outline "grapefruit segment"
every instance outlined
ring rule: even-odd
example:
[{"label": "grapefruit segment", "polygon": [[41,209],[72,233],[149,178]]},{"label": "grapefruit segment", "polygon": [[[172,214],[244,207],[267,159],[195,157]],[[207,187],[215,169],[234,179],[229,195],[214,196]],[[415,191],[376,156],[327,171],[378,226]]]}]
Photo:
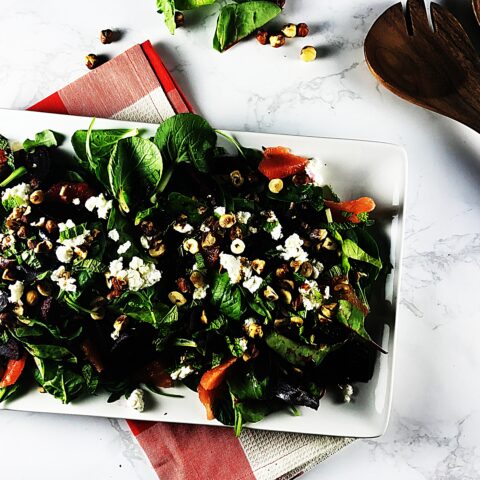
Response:
[{"label": "grapefruit segment", "polygon": [[305,167],[308,162],[308,158],[297,156],[292,154],[289,148],[279,146],[275,147],[266,148],[263,153],[263,158],[260,163],[258,168],[260,172],[270,180],[277,178],[284,178],[304,171]]}]

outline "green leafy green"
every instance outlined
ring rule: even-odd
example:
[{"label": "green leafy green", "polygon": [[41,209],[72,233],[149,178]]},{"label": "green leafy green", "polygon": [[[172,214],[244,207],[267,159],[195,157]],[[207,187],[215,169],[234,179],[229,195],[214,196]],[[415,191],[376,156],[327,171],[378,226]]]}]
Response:
[{"label": "green leafy green", "polygon": [[368,263],[373,265],[380,270],[382,267],[382,263],[380,259],[372,257],[368,254],[362,249],[353,241],[347,238],[342,243],[342,250],[343,254],[349,258],[360,261]]},{"label": "green leafy green", "polygon": [[306,366],[310,364],[319,365],[325,358],[335,347],[326,345],[315,347],[298,343],[276,332],[270,332],[266,338],[266,343],[273,351],[293,365],[298,366]]},{"label": "green leafy green", "polygon": [[200,203],[199,201],[187,196],[177,192],[171,192],[168,197],[167,210],[175,216],[182,214],[187,215],[189,223],[196,225],[200,223],[205,216],[199,213],[199,208],[206,206]]},{"label": "green leafy green", "polygon": [[231,284],[229,277],[227,273],[222,273],[215,276],[212,286],[212,303],[226,316],[239,321],[245,309],[244,300],[241,291],[238,286]]},{"label": "green leafy green", "polygon": [[205,119],[199,116],[191,113],[185,113],[176,115],[164,121],[159,127],[155,136],[155,142],[162,154],[165,164],[166,169],[159,187],[159,192],[163,191],[168,183],[176,165],[182,162],[192,163],[199,172],[209,172],[209,159],[216,144],[217,137],[215,132]]},{"label": "green leafy green", "polygon": [[52,147],[57,146],[57,141],[53,132],[49,130],[45,130],[36,134],[34,140],[28,139],[24,141],[23,146],[24,150],[28,153],[34,152],[37,147],[43,146],[48,147]]},{"label": "green leafy green", "polygon": [[213,43],[213,47],[221,53],[239,41],[251,34],[274,18],[281,12],[281,8],[273,3],[268,1],[250,1],[246,3],[236,4],[227,4],[221,10],[218,19]]},{"label": "green leafy green", "polygon": [[131,137],[118,141],[112,153],[108,166],[108,173],[110,185],[112,192],[118,201],[121,211],[128,213],[138,198],[153,193],[161,178],[163,169],[162,155],[156,145],[149,140],[138,137]]}]

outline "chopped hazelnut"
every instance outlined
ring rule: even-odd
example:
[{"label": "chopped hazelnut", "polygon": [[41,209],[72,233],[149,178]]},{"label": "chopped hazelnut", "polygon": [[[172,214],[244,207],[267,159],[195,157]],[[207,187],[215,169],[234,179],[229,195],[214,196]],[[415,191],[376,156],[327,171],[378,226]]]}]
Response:
[{"label": "chopped hazelnut", "polygon": [[2,275],[2,279],[6,281],[15,281],[16,277],[15,278],[15,273],[12,269],[6,268],[8,269],[5,269]]},{"label": "chopped hazelnut", "polygon": [[47,297],[51,295],[52,293],[52,289],[50,284],[44,281],[38,284],[37,285],[37,290],[40,294],[41,295]]},{"label": "chopped hazelnut", "polygon": [[265,260],[257,259],[256,259],[252,261],[251,265],[253,270],[259,275],[263,272],[264,269],[266,264]]},{"label": "chopped hazelnut", "polygon": [[225,229],[230,228],[236,223],[236,218],[234,214],[222,214],[219,219],[219,226]]},{"label": "chopped hazelnut", "polygon": [[113,40],[114,34],[114,32],[110,29],[105,29],[100,32],[100,40],[102,44],[111,44]]},{"label": "chopped hazelnut", "polygon": [[310,62],[315,60],[317,55],[316,49],[311,46],[307,46],[301,49],[300,58],[305,62]]},{"label": "chopped hazelnut", "polygon": [[96,306],[98,307],[94,307],[90,312],[90,316],[93,320],[97,321],[101,320],[105,317],[106,313],[106,312],[105,308],[101,306]]},{"label": "chopped hazelnut", "polygon": [[308,278],[309,278],[312,276],[313,272],[313,267],[311,263],[309,262],[305,262],[301,265],[300,269],[300,273],[303,277]]},{"label": "chopped hazelnut", "polygon": [[289,23],[284,26],[281,31],[284,35],[285,37],[289,38],[293,38],[297,36],[297,27],[295,24],[291,23]]},{"label": "chopped hazelnut", "polygon": [[263,293],[266,299],[270,301],[277,301],[279,297],[278,295],[272,287],[268,286],[267,286],[264,291]]},{"label": "chopped hazelnut", "polygon": [[31,192],[29,199],[31,203],[35,205],[40,204],[44,201],[44,196],[45,198],[44,192],[41,190],[35,190],[32,194]]},{"label": "chopped hazelnut", "polygon": [[273,179],[269,181],[268,187],[270,191],[271,192],[275,194],[279,193],[282,189],[283,189],[284,185],[283,181],[281,179],[277,178],[278,179]]},{"label": "chopped hazelnut", "polygon": [[235,187],[239,187],[243,185],[244,181],[244,178],[239,170],[236,170],[230,173],[230,178],[231,182]]},{"label": "chopped hazelnut", "polygon": [[26,301],[27,305],[32,306],[33,306],[38,303],[39,296],[36,290],[31,290],[26,293]]},{"label": "chopped hazelnut", "polygon": [[168,297],[171,303],[178,306],[183,306],[187,301],[185,297],[180,292],[176,291],[173,291],[168,294]]},{"label": "chopped hazelnut", "polygon": [[166,249],[166,246],[161,239],[154,242],[154,243],[148,251],[150,256],[154,258],[161,256],[165,253]]},{"label": "chopped hazelnut", "polygon": [[271,35],[269,39],[270,44],[273,48],[277,48],[281,47],[285,45],[285,36],[281,33],[279,33],[275,35]]},{"label": "chopped hazelnut", "polygon": [[195,254],[199,252],[199,246],[197,240],[193,238],[189,238],[191,239],[187,239],[183,242],[183,246],[184,250],[192,254]]},{"label": "chopped hazelnut", "polygon": [[34,249],[34,253],[46,253],[50,252],[53,248],[53,243],[48,240],[43,240],[43,241],[37,244]]},{"label": "chopped hazelnut", "polygon": [[295,324],[299,326],[303,325],[303,319],[301,317],[295,316],[290,318],[291,323]]},{"label": "chopped hazelnut", "polygon": [[190,276],[190,280],[196,289],[197,288],[201,288],[205,286],[205,280],[201,272],[197,271],[194,271]]},{"label": "chopped hazelnut", "polygon": [[97,55],[93,54],[89,54],[85,56],[85,64],[87,67],[87,68],[91,70],[95,68],[99,65],[99,61]]},{"label": "chopped hazelnut", "polygon": [[200,315],[200,320],[203,324],[207,325],[208,324],[208,320],[205,310],[202,310],[201,317]]},{"label": "chopped hazelnut", "polygon": [[283,279],[280,283],[283,288],[287,289],[294,290],[295,286],[295,283],[291,280],[287,279]]},{"label": "chopped hazelnut", "polygon": [[23,225],[18,228],[17,232],[16,232],[18,237],[21,239],[26,239],[28,235],[27,227]]},{"label": "chopped hazelnut", "polygon": [[267,45],[267,44],[269,41],[269,35],[267,31],[263,30],[259,30],[256,35],[256,38],[259,44],[260,43],[262,45]]},{"label": "chopped hazelnut", "polygon": [[306,37],[309,33],[309,28],[307,24],[305,23],[300,23],[297,25],[297,29],[296,33],[298,37]]},{"label": "chopped hazelnut", "polygon": [[333,251],[337,249],[337,246],[335,242],[331,239],[327,237],[324,241],[322,245],[322,248],[327,249],[325,250]]},{"label": "chopped hazelnut", "polygon": [[44,226],[47,232],[50,234],[54,233],[57,230],[58,226],[57,222],[53,220],[50,219],[45,222],[45,226]]},{"label": "chopped hazelnut", "polygon": [[216,237],[210,232],[208,232],[205,236],[202,241],[202,247],[204,248],[213,246],[216,242]]},{"label": "chopped hazelnut", "polygon": [[240,254],[244,252],[245,248],[245,244],[243,241],[243,240],[236,238],[231,244],[231,249],[232,253],[236,254]]},{"label": "chopped hazelnut", "polygon": [[290,304],[292,301],[292,295],[288,290],[282,289],[280,292],[281,295],[283,299],[286,304]]}]

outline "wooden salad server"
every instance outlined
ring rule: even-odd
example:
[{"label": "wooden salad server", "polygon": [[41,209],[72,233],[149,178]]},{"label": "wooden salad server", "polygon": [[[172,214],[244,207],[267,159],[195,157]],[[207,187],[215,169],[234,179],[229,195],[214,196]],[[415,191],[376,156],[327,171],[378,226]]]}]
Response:
[{"label": "wooden salad server", "polygon": [[475,15],[477,19],[478,23],[480,23],[480,0],[472,0],[473,7]]},{"label": "wooden salad server", "polygon": [[[423,0],[408,0],[405,15],[401,3],[394,5],[385,11],[376,21],[367,35],[364,48],[367,64],[376,78],[387,88],[397,95],[408,101],[461,122],[480,133],[480,57],[458,20],[445,8],[435,3],[431,3],[431,14],[433,29],[430,25]],[[480,0],[473,0],[476,5],[480,7]]]}]

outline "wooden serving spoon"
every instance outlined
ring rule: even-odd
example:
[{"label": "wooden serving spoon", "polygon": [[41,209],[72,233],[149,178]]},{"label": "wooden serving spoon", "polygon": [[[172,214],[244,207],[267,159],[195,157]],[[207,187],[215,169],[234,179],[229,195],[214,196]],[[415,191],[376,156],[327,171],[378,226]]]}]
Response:
[{"label": "wooden serving spoon", "polygon": [[[396,4],[385,11],[373,25],[365,40],[365,54],[368,65],[372,72],[383,85],[394,93],[408,101],[456,120],[470,127],[480,133],[480,58],[458,20],[446,9],[435,3],[431,3],[431,14],[433,30],[429,23],[423,0],[408,0],[405,15],[401,3]],[[479,5],[480,0],[473,0]]]}]

